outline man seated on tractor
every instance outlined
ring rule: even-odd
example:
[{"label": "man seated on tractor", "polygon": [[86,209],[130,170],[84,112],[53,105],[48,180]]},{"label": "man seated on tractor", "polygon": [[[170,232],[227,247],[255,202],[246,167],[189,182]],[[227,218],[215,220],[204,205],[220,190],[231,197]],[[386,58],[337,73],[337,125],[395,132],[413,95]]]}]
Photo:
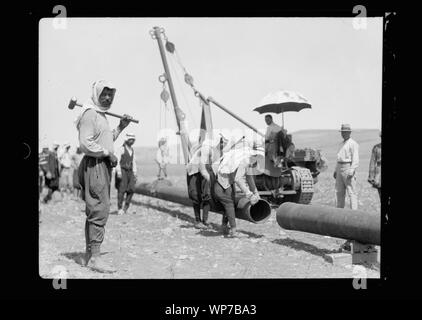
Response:
[{"label": "man seated on tractor", "polygon": [[286,131],[283,128],[273,122],[273,119],[271,115],[265,115],[265,121],[268,126],[265,136],[265,156],[270,158],[269,159],[273,162],[275,167],[280,167],[281,165],[280,151],[279,134],[285,135]]},{"label": "man seated on tractor", "polygon": [[292,141],[292,135],[287,133],[287,129],[281,128],[281,130],[277,132],[274,136],[273,140],[274,147],[266,148],[266,155],[271,157],[269,158],[274,162],[274,166],[280,168],[287,165],[292,162],[292,157],[294,156],[295,146]]}]

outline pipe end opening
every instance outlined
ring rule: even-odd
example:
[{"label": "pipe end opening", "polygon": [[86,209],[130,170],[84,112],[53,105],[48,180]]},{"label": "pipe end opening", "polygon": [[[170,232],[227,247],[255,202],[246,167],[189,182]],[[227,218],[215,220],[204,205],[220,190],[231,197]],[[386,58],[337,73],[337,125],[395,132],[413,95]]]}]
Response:
[{"label": "pipe end opening", "polygon": [[268,219],[271,214],[271,208],[270,204],[266,201],[262,199],[261,199],[254,205],[250,206],[250,211],[249,209],[250,217],[256,222],[263,222]]}]

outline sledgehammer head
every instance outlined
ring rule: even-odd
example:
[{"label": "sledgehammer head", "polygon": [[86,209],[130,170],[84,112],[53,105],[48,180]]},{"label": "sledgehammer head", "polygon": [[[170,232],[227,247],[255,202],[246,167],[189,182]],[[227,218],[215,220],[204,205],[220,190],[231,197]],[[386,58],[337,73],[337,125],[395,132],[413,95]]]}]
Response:
[{"label": "sledgehammer head", "polygon": [[81,105],[77,104],[77,99],[76,97],[72,97],[69,103],[68,108],[72,110],[73,110],[75,106],[79,106]]}]

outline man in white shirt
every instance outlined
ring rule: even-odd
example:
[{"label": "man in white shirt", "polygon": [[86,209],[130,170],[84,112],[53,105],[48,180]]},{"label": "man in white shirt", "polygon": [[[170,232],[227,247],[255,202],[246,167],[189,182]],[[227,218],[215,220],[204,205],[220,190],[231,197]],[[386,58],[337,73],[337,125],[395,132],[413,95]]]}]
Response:
[{"label": "man in white shirt", "polygon": [[[187,171],[187,180],[189,197],[192,201],[195,217],[195,228],[207,228],[208,224],[207,220],[210,207],[210,202],[212,198],[213,189],[212,188],[215,182],[215,174],[213,170],[219,163],[224,151],[223,149],[227,146],[228,140],[220,132],[212,139],[205,139],[200,146],[195,140],[191,141],[192,149],[192,156],[186,167]],[[201,207],[202,205],[202,219],[200,213]]]},{"label": "man in white shirt", "polygon": [[[136,159],[133,147],[132,147],[135,141],[135,134],[127,133],[123,146],[118,150],[117,154],[118,162],[116,168],[116,188],[118,191],[118,215],[120,215],[127,212],[133,195],[137,178],[137,170]],[[123,201],[126,194],[125,204],[123,208]]]},{"label": "man in white shirt", "polygon": [[64,150],[60,158],[61,173],[60,174],[62,181],[61,191],[66,191],[66,193],[70,193],[70,195],[73,191],[73,184],[72,180],[73,176],[72,167],[72,157],[69,151],[70,147],[70,146],[67,142],[64,146]]},{"label": "man in white shirt", "polygon": [[338,208],[345,208],[345,201],[346,191],[349,196],[351,209],[358,210],[358,205],[356,189],[356,173],[359,163],[359,148],[358,143],[351,138],[351,128],[349,124],[343,124],[340,131],[344,141],[340,144],[340,148],[337,155],[337,165],[333,176],[336,180],[335,189],[336,187],[337,205]]},{"label": "man in white shirt", "polygon": [[253,173],[253,169],[257,164],[257,156],[261,156],[264,157],[264,150],[250,149],[245,148],[243,149],[234,149],[227,152],[223,157],[217,171],[217,182],[214,186],[214,192],[215,198],[224,208],[223,232],[227,233],[227,223],[230,224],[230,228],[228,232],[229,237],[236,237],[235,201],[235,183],[250,201],[252,205],[256,204],[260,198],[258,191],[254,182]]},{"label": "man in white shirt", "polygon": [[[167,179],[167,165],[169,162],[169,150],[166,138],[161,138],[159,141],[156,155],[155,160],[158,165],[159,169],[157,177],[159,181],[160,180]],[[164,178],[162,177],[162,173],[164,174]]]},{"label": "man in white shirt", "polygon": [[130,123],[130,117],[126,115],[121,119],[117,127],[112,131],[105,113],[112,107],[116,89],[112,84],[104,80],[99,80],[93,83],[91,100],[86,103],[75,123],[79,134],[79,142],[81,150],[84,154],[78,169],[79,181],[82,197],[86,204],[85,212],[86,216],[85,230],[86,250],[85,255],[81,257],[80,263],[96,271],[103,272],[116,272],[115,268],[107,263],[101,255],[101,246],[104,240],[106,224],[109,216],[110,206],[110,188],[112,168],[117,164],[117,159],[114,153],[114,142],[120,134]]}]

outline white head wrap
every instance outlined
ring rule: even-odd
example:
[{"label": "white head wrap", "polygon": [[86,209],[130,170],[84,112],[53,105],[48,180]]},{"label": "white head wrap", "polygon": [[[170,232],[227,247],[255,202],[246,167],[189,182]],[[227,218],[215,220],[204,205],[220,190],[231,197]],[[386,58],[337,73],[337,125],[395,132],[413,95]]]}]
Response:
[{"label": "white head wrap", "polygon": [[111,83],[104,80],[98,80],[93,83],[92,88],[92,92],[91,99],[82,105],[82,110],[75,121],[75,123],[78,129],[79,122],[82,116],[85,112],[86,111],[90,109],[94,109],[98,112],[106,112],[109,108],[110,110],[111,105],[108,107],[102,107],[99,101],[99,98],[104,88],[107,88],[112,89],[114,95],[116,91],[116,88]]}]

